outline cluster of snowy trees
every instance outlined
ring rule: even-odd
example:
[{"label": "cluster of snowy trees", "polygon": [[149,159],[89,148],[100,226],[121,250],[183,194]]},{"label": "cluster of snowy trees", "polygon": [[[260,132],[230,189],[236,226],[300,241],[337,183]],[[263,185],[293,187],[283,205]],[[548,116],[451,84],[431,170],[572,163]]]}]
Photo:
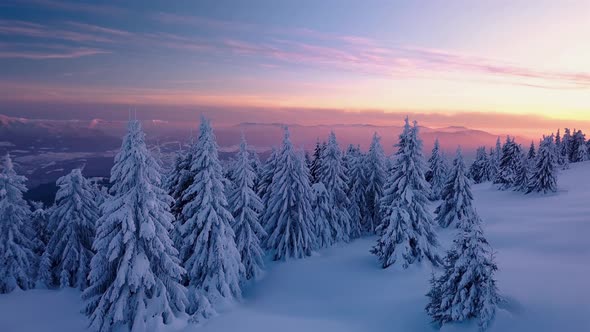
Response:
[{"label": "cluster of snowy trees", "polygon": [[501,190],[513,190],[528,193],[537,192],[548,193],[557,191],[557,173],[559,169],[567,169],[569,164],[589,160],[590,150],[590,141],[586,141],[584,133],[580,130],[575,130],[572,136],[570,129],[566,128],[562,137],[559,129],[555,135],[544,136],[540,139],[537,150],[533,141],[527,150],[517,143],[513,137],[507,137],[502,146],[499,137],[495,146],[487,152],[485,147],[477,148],[476,157],[469,169],[469,177],[476,183],[491,181]]},{"label": "cluster of snowy trees", "polygon": [[[0,266],[0,292],[31,288],[40,283],[50,288],[73,287],[81,289],[91,327],[97,331],[127,330],[141,331],[182,318],[198,323],[215,315],[219,306],[240,299],[243,285],[260,277],[264,270],[264,258],[267,254],[275,260],[299,259],[311,255],[313,251],[373,234],[379,238],[372,250],[384,269],[396,264],[404,268],[424,260],[441,269],[441,274],[432,278],[427,311],[438,324],[478,318],[483,329],[490,324],[499,300],[494,279],[496,268],[491,249],[484,235],[480,219],[472,203],[471,182],[493,181],[502,189],[549,192],[556,191],[556,169],[588,158],[588,145],[581,130],[543,137],[536,151],[533,144],[527,153],[510,137],[490,150],[479,148],[474,163],[467,170],[460,149],[451,166],[447,163],[437,139],[429,159],[425,159],[418,125],[406,119],[393,156],[386,158],[379,136],[375,134],[366,153],[353,144],[342,150],[333,131],[324,142],[318,141],[311,156],[294,148],[287,127],[281,145],[273,148],[270,156],[263,164],[243,136],[237,154],[224,169],[219,159],[216,139],[209,121],[202,117],[198,138],[178,154],[171,170],[163,170],[158,151],[149,151],[139,121],[131,121],[112,169],[108,193],[84,179],[80,168],[59,179],[55,205],[47,209],[34,203],[31,208],[23,198],[25,178],[16,174],[9,155],[2,158],[0,174],[0,251],[4,264]],[[457,227],[457,237],[444,258],[440,256],[436,227]],[[433,216],[429,208],[430,201],[440,202]]]}]

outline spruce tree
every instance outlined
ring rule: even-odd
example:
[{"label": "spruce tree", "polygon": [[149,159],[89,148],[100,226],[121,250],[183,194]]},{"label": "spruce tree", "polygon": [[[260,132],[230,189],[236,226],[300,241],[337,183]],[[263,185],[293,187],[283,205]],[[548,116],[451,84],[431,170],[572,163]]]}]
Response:
[{"label": "spruce tree", "polygon": [[557,160],[555,151],[556,147],[553,143],[553,139],[552,135],[547,137],[544,137],[540,144],[534,170],[531,178],[531,182],[527,191],[527,193],[536,192],[541,192],[545,193],[550,192],[555,192],[557,189]]},{"label": "spruce tree", "polygon": [[513,186],[513,190],[526,192],[528,190],[531,167],[526,155],[522,151],[519,145],[518,151],[516,155],[515,174],[514,182]]},{"label": "spruce tree", "polygon": [[502,155],[498,169],[498,173],[494,182],[495,184],[499,184],[499,189],[506,190],[514,187],[517,180],[517,176],[521,165],[521,151],[519,146],[507,135],[506,141],[502,148]]},{"label": "spruce tree", "polygon": [[319,179],[325,186],[330,198],[330,206],[334,211],[335,219],[336,223],[333,226],[333,238],[335,242],[346,242],[350,241],[352,232],[351,225],[351,218],[349,214],[348,209],[350,202],[347,196],[348,190],[348,178],[342,160],[342,153],[339,146],[334,132],[332,131],[329,136],[327,145],[322,154],[322,161],[319,173]]},{"label": "spruce tree", "polygon": [[429,186],[424,177],[427,167],[422,154],[422,142],[418,136],[418,128],[416,122],[411,128],[406,117],[404,129],[399,138],[398,149],[393,160],[392,173],[387,182],[381,200],[381,213],[385,218],[377,230],[380,237],[371,252],[377,255],[382,267],[386,268],[395,263],[401,264],[405,268],[414,263],[426,258],[434,265],[441,263],[437,251],[438,241],[434,231],[432,218],[427,208],[429,191]]},{"label": "spruce tree", "polygon": [[469,175],[471,179],[473,179],[474,183],[481,183],[489,180],[489,162],[487,154],[485,147],[479,147],[476,152],[476,157],[469,170]]},{"label": "spruce tree", "polygon": [[536,154],[534,142],[532,140],[530,146],[530,147],[527,154],[527,159],[530,160],[534,160],[536,158]]},{"label": "spruce tree", "polygon": [[34,252],[34,231],[30,224],[30,209],[23,197],[23,193],[27,190],[25,185],[26,177],[18,175],[14,169],[10,155],[7,154],[0,159],[0,256],[0,293],[8,293],[18,288],[24,290],[34,287],[34,282],[38,260]]},{"label": "spruce tree", "polygon": [[500,138],[498,137],[497,139],[495,148],[492,148],[490,152],[489,161],[489,174],[488,176],[489,180],[495,182],[499,174],[500,164],[500,163],[502,156],[502,148]]},{"label": "spruce tree", "polygon": [[35,235],[34,240],[34,251],[36,255],[41,256],[45,250],[51,236],[51,233],[49,229],[48,212],[43,206],[43,202],[30,202],[32,212],[30,217],[31,221],[31,226],[33,230]]},{"label": "spruce tree", "polygon": [[573,162],[572,157],[572,152],[573,138],[571,134],[571,132],[569,128],[565,128],[564,130],[564,134],[562,138],[562,152],[569,162]]},{"label": "spruce tree", "polygon": [[312,207],[314,215],[314,232],[316,239],[316,245],[318,249],[328,247],[334,244],[334,240],[332,234],[332,225],[336,222],[334,212],[330,205],[329,195],[324,185],[320,182],[312,185]]},{"label": "spruce tree", "polygon": [[326,147],[326,143],[321,143],[318,137],[315,147],[311,164],[309,167],[310,171],[310,183],[316,183],[320,181],[320,171],[322,163],[322,159],[323,153]]},{"label": "spruce tree", "polygon": [[440,146],[438,138],[435,141],[431,156],[428,161],[429,167],[425,175],[426,180],[427,180],[431,187],[431,200],[436,200],[440,199],[443,188],[446,181],[447,171],[445,163],[440,150]]},{"label": "spruce tree", "polygon": [[259,181],[258,186],[256,193],[261,198],[263,203],[263,207],[266,207],[268,199],[270,193],[269,191],[276,169],[279,150],[273,147],[270,155],[262,167],[261,174]]},{"label": "spruce tree", "polygon": [[[458,148],[451,172],[442,192],[442,197],[443,201],[437,208],[435,212],[436,216],[435,221],[442,227],[448,227],[452,225],[463,228],[466,226],[465,223],[473,222],[475,211],[472,205],[473,198],[468,177],[466,175],[466,169],[460,148]],[[483,151],[485,152],[485,147]]]},{"label": "spruce tree", "polygon": [[194,195],[185,195],[187,190],[193,184],[195,174],[191,169],[195,146],[194,140],[191,138],[188,148],[178,152],[172,169],[166,181],[166,187],[170,196],[173,198],[170,210],[174,217],[174,226],[172,234],[172,238],[177,248],[179,248],[181,239],[179,232],[180,228],[179,226],[185,223],[186,221],[182,212],[185,206],[192,200]]},{"label": "spruce tree", "polygon": [[563,138],[562,140],[559,136],[559,128],[558,130],[558,134],[556,138],[557,158],[558,162],[562,169],[567,169],[569,168],[568,145],[568,137],[564,134]]},{"label": "spruce tree", "polygon": [[232,226],[235,234],[235,242],[244,266],[246,279],[258,278],[261,274],[264,266],[263,259],[263,251],[260,244],[266,233],[259,222],[259,217],[263,207],[260,199],[253,190],[254,180],[256,176],[250,158],[250,154],[244,137],[242,137],[239,150],[235,162],[232,166],[232,184],[228,198],[228,203],[234,219]]},{"label": "spruce tree", "polygon": [[377,226],[381,223],[380,208],[380,201],[383,193],[383,189],[386,179],[386,158],[380,142],[381,138],[375,133],[374,133],[370,147],[365,160],[366,166],[367,181],[365,198],[367,207],[367,216],[365,226],[365,231],[371,233],[375,232]]},{"label": "spruce tree", "polygon": [[83,176],[80,169],[74,169],[68,174],[58,179],[57,184],[59,188],[56,195],[56,206],[50,217],[52,225],[56,227],[41,258],[40,274],[45,284],[51,287],[72,287],[84,290],[88,285],[87,281],[90,268],[90,263],[94,254],[92,246],[95,235],[95,224],[99,217],[99,209],[95,202],[95,197],[92,186]]},{"label": "spruce tree", "polygon": [[135,331],[142,331],[155,329],[157,325],[170,323],[177,317],[184,314],[186,301],[186,290],[180,283],[184,271],[179,263],[178,254],[169,236],[172,226],[173,216],[169,209],[172,199],[163,188],[159,167],[147,149],[140,124],[137,120],[129,122],[128,132],[124,138],[120,152],[116,155],[114,165],[111,171],[111,195],[102,207],[102,215],[97,222],[96,235],[93,246],[96,253],[91,262],[91,269],[89,277],[89,287],[83,292],[83,298],[86,302],[86,312],[90,320],[90,329],[98,331],[128,330]]},{"label": "spruce tree", "polygon": [[221,302],[230,302],[241,297],[240,281],[245,271],[235,241],[235,235],[231,225],[235,223],[233,216],[229,210],[221,165],[218,156],[218,146],[210,122],[202,116],[200,127],[200,134],[195,145],[191,168],[191,172],[195,174],[191,186],[185,191],[184,198],[189,200],[182,212],[185,223],[179,226],[180,242],[180,257],[187,274],[190,305],[188,309],[189,314],[194,314],[193,320],[198,321],[208,317]]},{"label": "spruce tree", "polygon": [[360,148],[355,148],[354,153],[349,156],[349,162],[350,166],[349,173],[349,195],[351,203],[349,207],[349,213],[351,217],[352,238],[358,237],[365,231],[367,230],[367,218],[369,214],[366,200],[367,182],[366,156],[360,152]]},{"label": "spruce tree", "polygon": [[252,169],[254,173],[253,183],[253,187],[252,188],[255,193],[257,193],[258,188],[260,179],[261,179],[262,173],[262,164],[258,154],[254,148],[253,146],[249,151],[250,157],[250,162]]},{"label": "spruce tree", "polygon": [[282,148],[277,157],[275,173],[269,189],[270,196],[263,217],[265,229],[268,235],[265,244],[272,254],[274,260],[285,260],[291,258],[300,258],[311,255],[315,240],[313,229],[314,222],[311,204],[311,188],[309,182],[309,174],[301,156],[297,154],[291,142],[289,132],[286,127]]},{"label": "spruce tree", "polygon": [[497,267],[493,260],[492,250],[483,234],[478,216],[474,215],[475,220],[462,229],[455,240],[452,247],[447,253],[444,263],[444,272],[437,278],[431,279],[431,289],[427,295],[429,300],[426,310],[436,324],[441,326],[447,323],[464,321],[471,319],[478,319],[479,330],[485,330],[493,321],[497,306],[500,301],[494,277]]},{"label": "spruce tree", "polygon": [[572,143],[572,162],[582,162],[588,160],[588,149],[585,140],[585,136],[580,129],[574,133]]}]

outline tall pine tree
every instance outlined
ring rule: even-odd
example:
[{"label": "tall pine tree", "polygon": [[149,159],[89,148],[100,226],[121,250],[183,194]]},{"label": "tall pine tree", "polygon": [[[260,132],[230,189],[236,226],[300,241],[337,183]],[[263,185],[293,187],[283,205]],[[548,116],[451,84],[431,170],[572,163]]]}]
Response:
[{"label": "tall pine tree", "polygon": [[323,152],[321,165],[319,175],[319,181],[323,183],[330,197],[330,205],[334,212],[336,224],[333,227],[333,237],[335,242],[345,241],[346,242],[350,241],[352,232],[351,223],[351,218],[348,211],[350,202],[347,196],[348,190],[346,170],[342,161],[342,153],[339,146],[334,132],[332,131],[329,136],[327,145]]},{"label": "tall pine tree", "polygon": [[330,246],[335,243],[332,234],[332,225],[336,222],[334,212],[330,205],[329,195],[324,185],[320,182],[312,185],[312,207],[314,215],[314,232],[316,240],[316,249],[325,248]]},{"label": "tall pine tree", "polygon": [[513,187],[516,183],[521,161],[521,151],[518,145],[507,135],[506,141],[502,148],[502,154],[497,174],[494,183],[499,184],[499,188],[502,190],[506,190]]},{"label": "tall pine tree", "polygon": [[234,218],[234,222],[232,226],[234,230],[236,246],[240,254],[242,263],[244,266],[246,279],[256,278],[260,276],[264,267],[263,258],[263,251],[260,244],[262,239],[266,237],[266,233],[259,222],[259,217],[263,207],[260,199],[253,190],[254,182],[256,175],[253,168],[245,138],[242,136],[240,144],[240,148],[235,161],[232,167],[232,185],[229,191],[228,201],[230,209]]},{"label": "tall pine tree", "polygon": [[94,254],[92,247],[95,234],[95,224],[99,217],[99,209],[95,202],[95,197],[92,186],[83,176],[80,169],[74,169],[69,174],[57,179],[58,190],[56,197],[56,206],[50,217],[52,225],[56,227],[43,255],[41,260],[40,273],[45,283],[51,287],[57,286],[64,287],[76,287],[82,290],[86,288],[91,259]]},{"label": "tall pine tree", "polygon": [[[472,205],[473,197],[470,186],[470,182],[466,174],[466,168],[460,148],[458,148],[456,156],[453,162],[453,167],[443,190],[442,195],[443,202],[436,208],[436,222],[442,227],[448,227],[452,225],[459,227],[464,227],[464,223],[473,222],[475,211]],[[482,150],[485,152],[485,148]]]},{"label": "tall pine tree", "polygon": [[18,175],[14,169],[10,155],[8,153],[0,159],[0,274],[0,293],[9,293],[17,288],[25,290],[33,287],[38,260],[34,252],[34,231],[30,224],[30,209],[23,197],[23,193],[27,190],[25,185],[26,177]]},{"label": "tall pine tree", "polygon": [[90,329],[98,331],[128,330],[135,331],[142,331],[155,329],[157,325],[170,323],[177,317],[184,314],[186,302],[186,290],[180,283],[184,270],[179,263],[178,254],[169,236],[172,226],[173,216],[169,209],[172,199],[163,188],[159,166],[147,149],[140,124],[137,120],[129,122],[127,134],[124,138],[120,152],[116,155],[114,165],[111,171],[111,195],[102,206],[102,216],[97,222],[97,229],[93,247],[97,251],[91,262],[91,269],[89,277],[89,287],[83,292],[83,297],[86,301],[86,312],[90,320]]},{"label": "tall pine tree", "polygon": [[348,171],[349,177],[349,195],[351,203],[349,207],[349,212],[351,219],[352,236],[357,237],[367,230],[367,218],[369,213],[366,200],[367,182],[366,156],[361,153],[358,147],[348,156],[350,167]]},{"label": "tall pine tree", "polygon": [[476,183],[481,183],[489,180],[488,176],[490,172],[489,169],[489,161],[487,153],[485,147],[479,147],[476,152],[476,157],[469,170],[469,175],[472,180]]},{"label": "tall pine tree", "polygon": [[431,187],[431,194],[430,198],[433,200],[437,200],[441,198],[441,194],[446,181],[447,171],[445,162],[440,150],[440,146],[438,138],[435,141],[431,156],[428,161],[429,167],[425,175],[426,180],[427,180]]},{"label": "tall pine tree", "polygon": [[315,239],[313,231],[314,220],[311,205],[311,188],[309,182],[309,175],[302,157],[297,154],[291,142],[289,132],[286,127],[282,150],[278,154],[274,176],[269,189],[270,196],[263,217],[265,229],[268,235],[265,243],[267,248],[271,251],[274,260],[285,260],[291,258],[300,258],[311,255],[312,250],[315,245]]},{"label": "tall pine tree", "polygon": [[553,136],[543,137],[543,139],[539,147],[537,158],[529,187],[526,193],[537,192],[541,192],[545,193],[550,192],[555,192],[557,189],[557,165],[556,148],[553,142]]},{"label": "tall pine tree", "polygon": [[199,321],[208,317],[213,313],[213,308],[222,302],[226,302],[241,298],[240,281],[245,271],[235,241],[235,235],[231,226],[235,221],[229,209],[227,201],[222,167],[219,161],[217,143],[210,122],[202,116],[200,127],[200,133],[195,146],[191,168],[191,172],[195,174],[191,185],[185,192],[185,199],[190,198],[182,212],[185,223],[179,226],[180,242],[180,257],[187,272],[189,296],[189,313],[194,315],[192,320]]},{"label": "tall pine tree", "polygon": [[381,201],[381,213],[384,217],[383,223],[377,229],[380,236],[372,251],[378,258],[384,269],[395,263],[401,264],[405,268],[414,263],[419,262],[426,258],[434,265],[441,263],[437,251],[438,242],[433,227],[433,220],[427,208],[429,192],[429,186],[424,177],[427,167],[422,154],[422,142],[418,136],[418,128],[416,122],[411,128],[406,117],[404,129],[399,138],[398,149],[393,160],[392,173],[386,184]]},{"label": "tall pine tree", "polygon": [[374,133],[370,147],[366,157],[366,174],[367,181],[365,198],[367,207],[367,217],[365,225],[365,231],[371,233],[375,232],[377,227],[381,223],[380,206],[380,201],[383,193],[383,189],[386,179],[386,159],[385,154],[380,142],[380,137],[375,133]]},{"label": "tall pine tree", "polygon": [[477,318],[480,329],[484,330],[492,323],[500,297],[498,293],[494,277],[497,267],[493,260],[492,250],[483,234],[478,215],[473,215],[474,221],[466,223],[466,227],[461,230],[454,242],[452,247],[447,253],[444,263],[444,270],[441,276],[431,279],[431,289],[427,295],[430,300],[425,310],[439,326],[452,322],[459,322],[471,319]]},{"label": "tall pine tree", "polygon": [[309,166],[310,170],[310,183],[316,183],[320,181],[320,171],[322,163],[322,158],[324,151],[326,147],[326,143],[321,143],[318,137],[315,145],[314,152],[312,157],[311,165]]}]

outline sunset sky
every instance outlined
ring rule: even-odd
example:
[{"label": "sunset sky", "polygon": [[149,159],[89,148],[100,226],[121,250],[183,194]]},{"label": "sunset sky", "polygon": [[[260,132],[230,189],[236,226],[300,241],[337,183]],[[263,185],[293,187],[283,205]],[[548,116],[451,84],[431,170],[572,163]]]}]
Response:
[{"label": "sunset sky", "polygon": [[[387,114],[428,113],[433,126],[449,124],[435,119],[449,117],[461,125],[477,127],[514,125],[515,119],[528,119],[522,126],[534,127],[551,120],[590,122],[590,1],[517,1],[383,1],[311,0],[289,1],[258,0],[242,1],[117,1],[67,2],[55,0],[5,0],[0,3],[0,113],[51,118],[68,116],[84,118],[100,111],[123,111],[131,107],[149,110],[163,119],[176,110],[210,110],[240,112],[256,109],[254,122],[288,110],[293,122],[302,121],[374,123],[388,119]],[[482,119],[495,119],[493,125]]]}]

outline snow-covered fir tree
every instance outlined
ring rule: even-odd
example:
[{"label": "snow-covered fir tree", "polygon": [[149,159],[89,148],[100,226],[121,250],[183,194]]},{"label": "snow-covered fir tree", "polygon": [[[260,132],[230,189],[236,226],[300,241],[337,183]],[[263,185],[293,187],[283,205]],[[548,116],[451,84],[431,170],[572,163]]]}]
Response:
[{"label": "snow-covered fir tree", "polygon": [[490,173],[489,166],[490,162],[485,147],[479,147],[476,152],[476,157],[474,161],[471,165],[469,171],[469,175],[472,180],[476,183],[480,183],[488,181]]},{"label": "snow-covered fir tree", "polygon": [[465,223],[471,223],[476,219],[474,207],[472,206],[473,197],[470,186],[470,182],[466,174],[466,168],[460,148],[458,148],[451,172],[442,192],[442,197],[443,201],[437,208],[435,212],[436,216],[435,221],[442,227],[448,227],[452,225],[461,228],[465,228]]},{"label": "snow-covered fir tree", "polygon": [[348,190],[346,170],[342,161],[342,153],[338,144],[335,133],[332,131],[329,136],[327,145],[322,154],[322,161],[319,172],[319,179],[325,186],[330,198],[330,205],[334,212],[336,224],[333,225],[333,237],[335,242],[346,242],[350,241],[352,235],[360,236],[360,230],[356,230],[352,233],[351,220],[348,210],[350,202],[347,196]]},{"label": "snow-covered fir tree", "polygon": [[532,140],[527,154],[527,159],[530,160],[534,160],[536,157],[536,153],[535,146],[533,141]]},{"label": "snow-covered fir tree", "polygon": [[386,157],[382,146],[380,142],[381,138],[375,133],[374,133],[370,147],[365,160],[366,170],[366,179],[367,177],[365,200],[366,198],[367,214],[366,221],[364,225],[364,231],[371,233],[375,232],[377,226],[381,223],[380,208],[380,201],[383,193],[383,189],[386,179]]},{"label": "snow-covered fir tree", "polygon": [[40,267],[40,275],[47,286],[52,287],[74,287],[82,290],[86,288],[91,260],[94,254],[92,247],[95,234],[95,224],[99,217],[99,209],[95,202],[95,197],[92,186],[83,176],[80,169],[75,169],[57,180],[58,190],[56,196],[55,208],[50,216],[51,224],[56,227],[42,257]]},{"label": "snow-covered fir tree", "polygon": [[354,152],[349,154],[349,168],[348,172],[349,176],[349,188],[348,197],[350,198],[349,213],[351,217],[351,225],[353,237],[357,237],[366,231],[367,217],[369,213],[366,200],[367,182],[366,156],[361,153],[360,148],[356,147]]},{"label": "snow-covered fir tree", "polygon": [[90,320],[90,329],[98,331],[143,331],[155,329],[158,325],[171,323],[177,317],[184,314],[186,302],[186,290],[180,282],[185,270],[179,265],[178,254],[169,236],[172,226],[173,217],[169,209],[172,199],[163,188],[159,167],[147,149],[144,139],[144,134],[138,121],[129,121],[128,132],[124,138],[120,152],[115,157],[115,162],[111,172],[111,195],[102,207],[102,215],[97,222],[96,235],[93,246],[96,253],[91,262],[91,269],[89,277],[89,287],[83,292],[83,298],[86,302],[86,312]]},{"label": "snow-covered fir tree", "polygon": [[240,281],[244,273],[244,268],[235,241],[235,234],[231,226],[235,221],[229,209],[227,200],[222,167],[218,157],[218,148],[210,121],[201,116],[200,133],[195,145],[191,168],[191,172],[195,174],[191,186],[185,191],[184,198],[188,200],[182,212],[185,223],[179,226],[180,241],[179,245],[180,257],[187,272],[190,305],[187,311],[193,315],[193,321],[200,321],[208,317],[217,305],[223,302],[230,302],[241,297]]},{"label": "snow-covered fir tree", "polygon": [[491,153],[490,151],[489,162],[490,166],[489,167],[489,176],[488,176],[490,180],[491,181],[495,182],[499,174],[500,166],[502,155],[502,147],[500,137],[498,137],[496,141],[496,144],[494,149],[493,147]]},{"label": "snow-covered fir tree", "polygon": [[424,174],[427,168],[422,152],[422,142],[418,136],[418,127],[416,123],[411,127],[406,117],[404,129],[399,138],[398,150],[393,161],[392,174],[387,180],[381,200],[381,213],[384,218],[377,230],[380,237],[371,252],[377,255],[383,268],[397,263],[406,268],[411,264],[427,259],[435,266],[441,262],[437,252],[438,241],[433,228],[433,220],[427,208],[429,193],[430,195],[429,185],[424,178]]},{"label": "snow-covered fir tree", "polygon": [[507,135],[506,141],[502,148],[502,155],[499,166],[497,175],[494,182],[495,184],[499,184],[499,189],[506,190],[514,187],[517,180],[517,177],[520,166],[522,160],[520,147]]},{"label": "snow-covered fir tree", "polygon": [[558,166],[556,148],[553,142],[553,136],[548,136],[543,138],[540,144],[533,173],[531,177],[529,187],[526,193],[537,192],[541,192],[545,193],[550,192],[555,192],[557,189],[557,164]]},{"label": "snow-covered fir tree", "polygon": [[261,239],[266,237],[266,233],[259,222],[259,215],[262,211],[263,207],[260,199],[253,190],[254,180],[256,175],[251,162],[247,144],[245,138],[242,137],[238,154],[232,167],[232,185],[229,191],[228,201],[230,209],[234,218],[234,222],[232,225],[235,235],[235,240],[244,268],[246,279],[258,278],[261,274],[264,266],[263,259],[263,251],[261,247]]},{"label": "snow-covered fir tree", "polygon": [[437,200],[441,198],[441,194],[446,181],[447,171],[446,165],[444,159],[440,150],[440,146],[438,138],[435,141],[431,156],[428,161],[429,167],[425,175],[426,180],[427,180],[431,187],[431,194],[430,198],[433,200]]},{"label": "snow-covered fir tree", "polygon": [[563,154],[567,157],[568,161],[568,162],[572,162],[571,156],[572,158],[572,152],[573,138],[571,134],[570,128],[565,128],[564,130],[564,134],[562,138],[562,154]]},{"label": "snow-covered fir tree", "polygon": [[30,209],[23,197],[23,193],[27,190],[25,185],[26,177],[17,174],[14,169],[10,154],[5,154],[0,161],[0,262],[0,293],[8,293],[18,288],[24,290],[33,288],[38,260],[34,252],[34,232],[30,222]]},{"label": "snow-covered fir tree", "polygon": [[564,148],[564,144],[561,138],[560,131],[558,128],[557,133],[555,139],[555,145],[556,149],[557,161],[558,165],[563,169],[565,169],[569,168],[569,158],[567,157],[567,153]]},{"label": "snow-covered fir tree", "polygon": [[321,143],[318,137],[315,145],[314,152],[312,157],[312,161],[309,167],[310,171],[309,170],[310,176],[310,183],[316,183],[320,181],[320,171],[322,163],[322,156],[327,144],[325,142]]},{"label": "snow-covered fir tree", "polygon": [[515,176],[513,186],[513,190],[526,192],[528,190],[530,174],[530,164],[528,159],[526,155],[522,152],[522,148],[518,145],[518,151],[516,155],[517,160],[515,166]]},{"label": "snow-covered fir tree", "polygon": [[588,149],[585,140],[585,136],[580,129],[574,133],[572,140],[571,162],[582,162],[588,160]]},{"label": "snow-covered fir tree", "polygon": [[559,157],[558,157],[561,161],[560,166],[561,164],[562,169],[568,169],[570,161],[569,160],[569,139],[568,135],[569,133],[567,127],[564,132],[564,134],[559,145],[558,146],[558,153]]},{"label": "snow-covered fir tree", "polygon": [[335,243],[332,234],[332,225],[336,222],[334,212],[330,205],[330,197],[324,185],[320,182],[312,185],[312,207],[314,215],[314,232],[316,239],[316,247],[319,249],[328,247]]},{"label": "snow-covered fir tree", "polygon": [[174,220],[172,238],[177,248],[179,248],[181,239],[179,232],[180,228],[179,226],[186,222],[182,213],[184,206],[194,198],[194,195],[185,195],[187,190],[193,183],[195,174],[191,169],[195,146],[195,141],[191,138],[189,145],[186,149],[181,149],[177,154],[171,170],[166,180],[166,187],[170,196],[173,198],[170,211],[174,215]]},{"label": "snow-covered fir tree", "polygon": [[444,263],[444,272],[439,277],[431,279],[431,289],[427,295],[429,300],[426,310],[434,322],[440,326],[447,323],[465,321],[471,319],[477,319],[481,331],[489,327],[495,316],[497,306],[500,300],[497,289],[494,274],[498,269],[494,262],[492,250],[482,231],[478,215],[473,215],[477,220],[461,230],[454,242],[452,247],[447,253]]},{"label": "snow-covered fir tree", "polygon": [[311,207],[311,187],[309,181],[309,173],[302,158],[295,150],[291,142],[288,127],[285,131],[282,148],[277,157],[275,173],[269,189],[270,196],[263,215],[263,224],[268,235],[265,242],[266,247],[272,254],[274,260],[285,260],[291,258],[300,258],[311,255],[315,240],[313,229],[314,221],[313,211]]},{"label": "snow-covered fir tree", "polygon": [[35,236],[34,242],[35,254],[41,256],[45,250],[51,236],[51,233],[49,229],[49,213],[44,207],[42,202],[30,202],[32,212],[30,216],[31,222],[31,226],[34,232]]},{"label": "snow-covered fir tree", "polygon": [[[279,152],[277,148],[273,147],[270,155],[265,162],[262,167],[261,174],[258,182],[258,186],[256,192],[261,199],[262,204],[263,208],[262,212],[266,211],[271,195],[270,190],[272,181],[276,170],[277,164],[278,154]],[[264,219],[261,214],[259,218],[263,228],[265,228]]]},{"label": "snow-covered fir tree", "polygon": [[262,172],[262,163],[256,150],[253,147],[249,149],[250,158],[250,162],[252,169],[254,173],[253,186],[252,188],[256,194],[258,189],[260,178],[261,180]]}]

